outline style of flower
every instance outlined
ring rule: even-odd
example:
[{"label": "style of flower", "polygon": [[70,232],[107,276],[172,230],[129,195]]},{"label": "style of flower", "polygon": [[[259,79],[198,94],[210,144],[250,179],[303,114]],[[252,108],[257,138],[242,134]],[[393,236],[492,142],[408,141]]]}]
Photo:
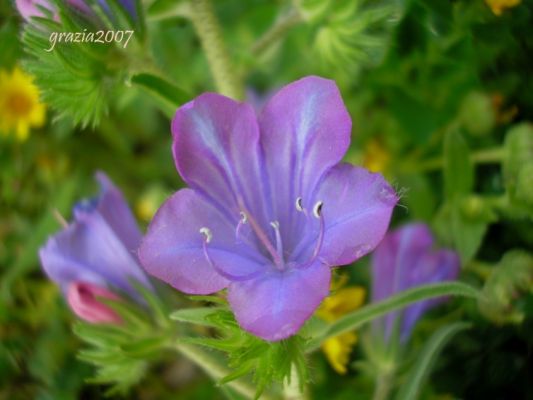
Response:
[{"label": "style of flower", "polygon": [[30,127],[38,128],[45,124],[46,107],[39,99],[39,90],[33,83],[33,78],[25,73],[16,66],[11,73],[4,70],[0,70],[0,133],[5,136],[11,133],[15,134],[17,139],[21,141],[26,140],[29,134]]},{"label": "style of flower", "polygon": [[[316,314],[319,318],[327,322],[332,323],[348,313],[354,311],[363,305],[365,296],[365,288],[355,286],[343,287],[347,280],[342,278],[332,285],[332,294],[323,301]],[[354,346],[357,342],[358,338],[356,332],[347,332],[328,339],[323,343],[321,347],[328,361],[334,370],[340,374],[346,374],[350,354]]]},{"label": "style of flower", "polygon": [[40,249],[39,254],[42,266],[48,277],[59,285],[71,308],[78,317],[92,323],[118,323],[121,319],[110,307],[99,301],[100,297],[115,300],[121,299],[124,294],[137,301],[142,301],[133,284],[132,279],[150,289],[151,284],[139,264],[136,254],[142,235],[132,214],[122,194],[104,173],[97,173],[96,177],[101,187],[100,197],[78,203],[74,209],[74,221],[57,234],[49,238],[45,246]]},{"label": "style of flower", "polygon": [[179,108],[172,122],[173,153],[177,169],[190,188],[180,190],[167,200],[157,212],[139,249],[140,260],[148,272],[184,292],[192,294],[208,294],[227,288],[229,303],[241,328],[268,341],[277,341],[295,334],[328,294],[332,267],[350,264],[372,250],[381,240],[388,226],[392,211],[398,199],[396,193],[380,174],[372,174],[364,169],[340,162],[350,143],[351,120],[334,82],[318,77],[307,77],[286,86],[270,99],[258,119],[252,106],[212,93],[206,93]]},{"label": "style of flower", "polygon": [[[372,301],[376,302],[387,298],[401,291],[426,284],[455,280],[459,274],[460,262],[458,255],[453,251],[446,249],[433,249],[433,237],[428,226],[421,223],[410,223],[396,230],[388,233],[372,255]],[[442,302],[446,298],[439,298],[419,302],[407,307],[402,313],[394,312],[389,314],[375,323],[373,328],[379,330],[388,342],[394,329],[399,329],[400,341],[405,343],[410,336],[415,324],[427,310]]]},{"label": "style of flower", "polygon": [[521,0],[485,0],[486,3],[494,14],[498,16],[502,15],[503,11],[506,9],[515,7],[521,3]]}]

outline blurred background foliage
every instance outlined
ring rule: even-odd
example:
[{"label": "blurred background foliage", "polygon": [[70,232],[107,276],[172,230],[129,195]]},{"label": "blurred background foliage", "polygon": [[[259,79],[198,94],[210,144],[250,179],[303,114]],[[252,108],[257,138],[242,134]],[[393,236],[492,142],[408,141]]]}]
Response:
[{"label": "blurred background foliage", "polygon": [[[354,122],[352,145],[346,160],[383,172],[402,194],[402,207],[397,208],[392,226],[411,220],[425,221],[433,227],[441,244],[457,249],[464,265],[461,279],[484,288],[485,301],[453,300],[418,325],[406,367],[432,331],[458,317],[474,322],[472,328],[456,335],[440,358],[421,398],[512,399],[533,398],[532,344],[533,332],[532,258],[533,240],[533,83],[531,79],[533,52],[533,1],[491,0],[304,0],[299,1],[223,0],[213,1],[236,72],[244,80],[246,97],[259,107],[274,89],[311,73],[336,80]],[[0,0],[0,68],[7,72],[18,66],[32,73],[47,105],[47,123],[24,140],[8,134],[0,135],[0,399],[65,399],[102,397],[106,387],[83,384],[94,371],[75,357],[80,344],[71,331],[72,317],[56,287],[45,279],[38,265],[37,251],[48,235],[60,229],[52,213],[55,209],[68,218],[74,201],[95,192],[94,171],[105,170],[125,194],[144,227],[166,196],[183,186],[172,162],[169,123],[174,104],[215,88],[204,53],[191,21],[186,1],[159,0],[142,2],[146,12],[146,35],[113,57],[113,49],[98,49],[102,54],[90,63],[76,56],[79,46],[60,47],[78,61],[78,72],[89,71],[87,87],[76,77],[69,78],[58,58],[46,53],[35,59],[35,49],[24,52],[21,19],[11,1]],[[185,361],[165,356],[129,396],[141,399],[187,398],[221,398],[215,387]],[[347,376],[336,375],[322,356],[314,356],[311,372],[315,398],[368,399],[373,383],[363,367],[366,352],[358,345]],[[351,282],[368,287],[368,259],[349,269]],[[155,87],[171,89],[170,99],[153,95],[154,84],[138,74],[148,73],[172,83],[158,82]],[[74,84],[68,94],[53,82],[60,78]],[[33,32],[26,30],[24,40],[28,45]]]}]

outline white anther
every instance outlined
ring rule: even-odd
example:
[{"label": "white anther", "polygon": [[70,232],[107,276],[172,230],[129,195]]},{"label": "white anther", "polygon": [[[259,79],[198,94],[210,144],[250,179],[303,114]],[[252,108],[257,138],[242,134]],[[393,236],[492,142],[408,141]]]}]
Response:
[{"label": "white anther", "polygon": [[304,211],[303,205],[303,201],[302,197],[298,197],[296,200],[296,207],[297,211],[302,212]]},{"label": "white anther", "polygon": [[242,211],[240,213],[241,218],[240,223],[245,224],[248,222],[248,218],[246,213]]},{"label": "white anther", "polygon": [[204,235],[206,243],[210,243],[212,239],[212,233],[210,229],[206,227],[201,227],[203,228],[200,228],[199,232]]},{"label": "white anther", "polygon": [[323,202],[321,201],[319,201],[314,205],[313,210],[313,214],[316,218],[320,218],[322,212]]},{"label": "white anther", "polygon": [[279,230],[279,222],[277,221],[273,221],[271,223],[270,221],[270,225],[276,230]]}]

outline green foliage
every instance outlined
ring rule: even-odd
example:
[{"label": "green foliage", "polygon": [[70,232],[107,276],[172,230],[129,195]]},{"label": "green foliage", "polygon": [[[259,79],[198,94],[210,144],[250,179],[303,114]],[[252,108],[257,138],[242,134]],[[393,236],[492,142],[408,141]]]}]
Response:
[{"label": "green foliage", "polygon": [[131,82],[147,90],[151,95],[155,96],[158,101],[162,103],[161,106],[167,115],[172,116],[177,108],[184,103],[188,101],[190,97],[183,91],[162,78],[148,73],[141,73],[131,77]]},{"label": "green foliage", "polygon": [[78,352],[78,358],[97,367],[96,376],[87,381],[91,383],[111,385],[107,393],[108,395],[119,394],[125,395],[132,387],[140,382],[146,373],[151,361],[158,359],[171,340],[172,336],[167,320],[164,316],[166,312],[159,299],[152,293],[137,283],[136,288],[142,293],[144,300],[149,307],[148,309],[143,309],[138,306],[123,301],[99,300],[113,308],[122,319],[122,324],[91,324],[83,322],[77,322],[74,326],[74,333],[90,347]]},{"label": "green foliage", "polygon": [[[58,9],[59,20],[55,20],[49,12],[46,18],[35,17],[25,25],[22,41],[29,57],[24,61],[25,68],[34,75],[37,83],[42,91],[43,100],[57,110],[59,118],[70,117],[75,124],[96,126],[108,112],[111,99],[115,99],[132,66],[131,48],[135,48],[135,41],[143,40],[142,13],[139,17],[142,22],[135,22],[125,10],[114,1],[109,2],[113,19],[95,5],[91,8],[100,19],[108,24],[104,27],[91,16],[81,16],[64,2],[56,1],[55,5]],[[104,35],[99,36],[99,32],[105,33],[112,29],[133,29],[137,28],[128,44],[108,43],[104,41]]]},{"label": "green foliage", "polygon": [[514,250],[506,253],[497,266],[494,266],[483,288],[482,295],[479,299],[479,304],[480,310],[485,317],[499,324],[510,323],[520,324],[524,319],[525,315],[524,311],[517,307],[515,303],[521,293],[528,295],[533,294],[533,257],[524,251]]},{"label": "green foliage", "polygon": [[444,181],[446,198],[454,201],[457,197],[468,194],[472,191],[474,180],[474,172],[472,164],[470,160],[469,150],[461,134],[457,130],[453,129],[446,134],[444,142]]},{"label": "green foliage", "polygon": [[406,379],[402,384],[396,396],[396,400],[413,400],[417,399],[425,382],[429,375],[436,360],[447,343],[457,333],[470,327],[470,323],[458,322],[443,327],[436,331],[428,340],[418,355],[415,365],[410,370]]},{"label": "green foliage", "polygon": [[336,336],[343,333],[355,330],[364,324],[374,319],[378,318],[396,310],[401,309],[411,304],[427,299],[444,296],[461,296],[475,298],[479,296],[479,291],[464,283],[456,282],[446,282],[444,283],[432,284],[421,286],[406,290],[379,302],[365,306],[342,317],[330,325],[328,329],[319,337],[311,340],[307,346],[307,351],[311,351],[316,350],[325,339]]},{"label": "green foliage", "polygon": [[357,73],[361,67],[378,63],[383,57],[387,49],[390,37],[390,31],[400,19],[403,8],[403,2],[399,0],[370,1],[354,0],[333,1],[325,0],[305,0],[300,3],[300,10],[303,15],[314,27],[313,49],[324,64],[326,70],[332,68],[341,73],[350,74]]},{"label": "green foliage", "polygon": [[221,385],[249,374],[253,374],[253,381],[256,386],[256,398],[260,398],[261,394],[274,383],[287,384],[291,383],[291,379],[296,379],[301,392],[309,379],[306,361],[304,354],[305,340],[297,335],[285,340],[277,342],[268,342],[258,338],[244,331],[239,327],[230,310],[218,309],[194,309],[190,311],[182,310],[172,313],[171,318],[184,322],[190,322],[215,327],[220,337],[215,338],[197,338],[183,339],[187,342],[209,347],[226,353],[228,358],[228,366],[234,370],[220,380]]}]

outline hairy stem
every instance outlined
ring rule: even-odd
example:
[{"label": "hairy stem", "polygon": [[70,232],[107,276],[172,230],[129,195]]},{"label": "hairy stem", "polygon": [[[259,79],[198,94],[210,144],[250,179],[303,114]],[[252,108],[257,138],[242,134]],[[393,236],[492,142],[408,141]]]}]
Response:
[{"label": "hairy stem", "polygon": [[[504,156],[504,151],[503,147],[497,147],[495,148],[485,149],[472,152],[470,155],[471,161],[475,164],[492,164],[501,162]],[[410,161],[404,165],[403,172],[425,172],[437,170],[443,168],[445,158],[441,157],[434,158],[419,162]]]},{"label": "hairy stem", "polygon": [[253,55],[258,55],[262,53],[266,50],[273,44],[279,41],[291,28],[300,23],[303,19],[301,15],[297,9],[292,8],[289,12],[277,20],[253,45],[251,51]]},{"label": "hairy stem", "polygon": [[[177,343],[174,348],[200,368],[212,378],[218,380],[229,374],[231,371],[210,354],[204,350],[194,345],[183,343]],[[228,386],[247,398],[254,398],[256,391],[254,387],[248,383],[241,380],[234,380],[227,383]],[[270,398],[265,394],[261,397],[264,399]]]},{"label": "hairy stem", "polygon": [[207,58],[218,91],[222,94],[239,100],[243,98],[243,86],[239,79],[235,73],[235,69],[231,64],[229,55],[225,44],[223,40],[221,29],[210,0],[192,0],[189,2],[190,8],[190,15],[192,22],[199,37]]},{"label": "hairy stem", "polygon": [[376,384],[374,393],[373,400],[388,400],[389,396],[392,386],[393,378],[393,374],[388,371],[387,372],[383,372],[378,375],[376,379]]}]

